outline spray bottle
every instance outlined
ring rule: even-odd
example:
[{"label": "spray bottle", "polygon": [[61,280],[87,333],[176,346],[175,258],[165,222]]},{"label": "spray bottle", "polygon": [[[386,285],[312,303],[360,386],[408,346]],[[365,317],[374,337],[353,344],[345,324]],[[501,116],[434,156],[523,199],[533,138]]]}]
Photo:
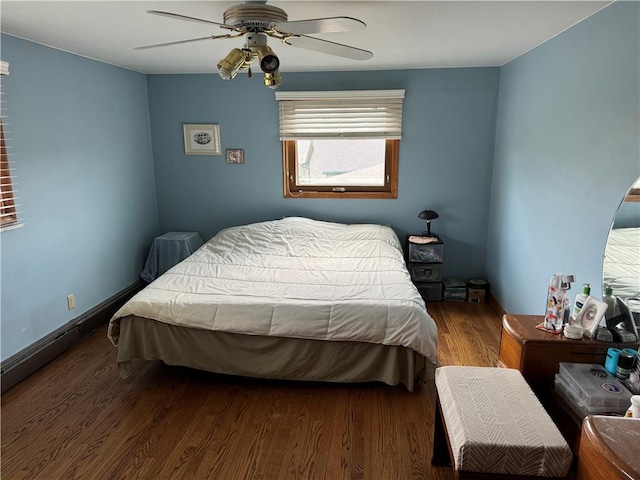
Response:
[{"label": "spray bottle", "polygon": [[547,303],[544,321],[544,328],[559,333],[562,331],[563,325],[569,322],[570,310],[571,305],[567,293],[574,279],[574,275],[563,275],[558,270],[555,275],[550,279],[548,290]]}]

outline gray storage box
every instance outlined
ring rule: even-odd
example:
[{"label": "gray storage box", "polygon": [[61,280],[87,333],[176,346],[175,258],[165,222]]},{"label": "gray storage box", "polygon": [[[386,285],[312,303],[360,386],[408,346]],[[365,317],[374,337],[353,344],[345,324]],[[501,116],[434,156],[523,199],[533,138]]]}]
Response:
[{"label": "gray storage box", "polygon": [[627,409],[630,404],[631,392],[627,390],[625,386],[605,370],[603,366],[598,364],[573,363],[559,362],[559,376],[568,388],[578,397],[582,400],[587,407],[591,409],[595,407],[606,407],[611,409],[622,408]]},{"label": "gray storage box", "polygon": [[442,301],[442,282],[435,282],[433,283],[420,283],[416,284],[418,291],[422,297],[426,301]]},{"label": "gray storage box", "polygon": [[627,409],[627,407],[617,407],[597,406],[591,407],[585,403],[567,383],[563,381],[562,377],[558,374],[555,375],[554,384],[556,393],[565,400],[570,407],[582,418],[591,415],[618,414],[623,415]]},{"label": "gray storage box", "polygon": [[415,282],[440,282],[442,278],[442,264],[436,263],[431,264],[427,263],[414,263],[410,265],[411,279]]},{"label": "gray storage box", "polygon": [[462,302],[466,301],[467,295],[467,289],[466,284],[463,280],[456,278],[445,278],[443,282],[444,286],[444,301],[458,301]]},{"label": "gray storage box", "polygon": [[432,263],[443,263],[443,243],[417,244],[409,242],[409,262]]}]

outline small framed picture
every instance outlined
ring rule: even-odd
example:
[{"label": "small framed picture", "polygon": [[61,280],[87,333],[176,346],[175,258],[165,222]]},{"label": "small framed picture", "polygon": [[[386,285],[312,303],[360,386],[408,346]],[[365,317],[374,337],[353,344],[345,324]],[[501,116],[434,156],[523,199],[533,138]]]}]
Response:
[{"label": "small framed picture", "polygon": [[220,138],[220,128],[218,124],[205,125],[201,124],[184,124],[183,127],[185,150],[185,154],[190,155],[221,155]]},{"label": "small framed picture", "polygon": [[244,149],[226,149],[226,162],[234,164],[240,164],[244,163]]}]

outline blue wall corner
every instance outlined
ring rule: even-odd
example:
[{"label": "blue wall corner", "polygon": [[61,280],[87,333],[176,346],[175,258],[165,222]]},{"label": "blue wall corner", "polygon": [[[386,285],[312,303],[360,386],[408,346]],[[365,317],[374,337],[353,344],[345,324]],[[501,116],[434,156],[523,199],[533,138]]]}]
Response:
[{"label": "blue wall corner", "polygon": [[[144,75],[90,60],[6,35],[1,35],[2,60],[10,62],[10,75],[3,79],[4,93],[11,133],[8,143],[13,154],[24,227],[0,233],[1,260],[1,323],[3,360],[36,341],[137,281],[149,244],[158,231],[158,225],[151,148],[146,79]],[[66,295],[75,295],[76,309],[67,310]]]}]

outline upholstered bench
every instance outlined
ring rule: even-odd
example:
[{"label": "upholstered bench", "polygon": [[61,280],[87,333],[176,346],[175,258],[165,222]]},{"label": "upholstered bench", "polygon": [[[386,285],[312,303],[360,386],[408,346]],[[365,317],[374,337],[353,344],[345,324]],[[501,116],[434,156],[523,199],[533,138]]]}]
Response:
[{"label": "upholstered bench", "polygon": [[522,479],[534,477],[550,477],[561,478],[567,475],[572,459],[572,451],[518,370],[501,368],[449,366],[437,368],[435,374],[437,397],[432,465],[449,465],[453,457],[454,478],[505,478]]}]

